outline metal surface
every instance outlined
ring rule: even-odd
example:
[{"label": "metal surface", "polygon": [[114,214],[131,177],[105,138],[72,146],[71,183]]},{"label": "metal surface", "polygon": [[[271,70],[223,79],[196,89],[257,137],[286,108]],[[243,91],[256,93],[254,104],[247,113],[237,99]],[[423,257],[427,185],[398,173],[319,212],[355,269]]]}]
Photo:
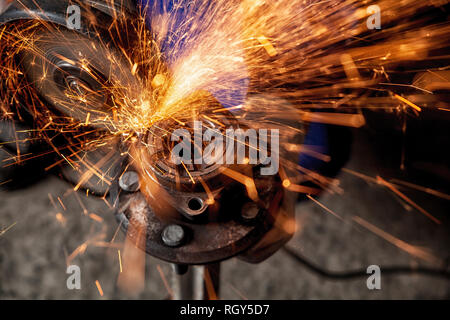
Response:
[{"label": "metal surface", "polygon": [[139,190],[140,186],[139,177],[137,173],[133,171],[128,171],[124,173],[123,173],[119,180],[119,185],[122,190],[129,192],[135,192]]},{"label": "metal surface", "polygon": [[173,294],[173,300],[217,300],[220,296],[220,263],[213,264],[198,266],[191,266],[185,274],[180,275],[175,272],[172,273],[172,279],[171,279]]},{"label": "metal surface", "polygon": [[165,244],[170,247],[176,247],[182,244],[183,241],[185,237],[185,233],[183,227],[182,227],[178,225],[172,224],[167,226],[166,226],[163,231],[161,236],[164,243]]}]

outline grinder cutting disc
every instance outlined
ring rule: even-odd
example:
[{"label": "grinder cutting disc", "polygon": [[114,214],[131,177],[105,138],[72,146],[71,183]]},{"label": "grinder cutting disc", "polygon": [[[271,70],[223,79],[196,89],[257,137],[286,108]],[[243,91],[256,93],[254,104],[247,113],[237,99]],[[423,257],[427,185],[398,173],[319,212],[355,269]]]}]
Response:
[{"label": "grinder cutting disc", "polygon": [[79,121],[84,121],[89,113],[92,126],[101,126],[105,122],[99,121],[111,113],[110,94],[112,88],[124,88],[128,97],[137,94],[138,82],[131,72],[131,67],[119,53],[100,39],[90,39],[78,33],[67,30],[50,31],[40,28],[32,34],[32,44],[23,51],[21,64],[29,80],[34,86],[42,97],[52,106],[63,115]]}]

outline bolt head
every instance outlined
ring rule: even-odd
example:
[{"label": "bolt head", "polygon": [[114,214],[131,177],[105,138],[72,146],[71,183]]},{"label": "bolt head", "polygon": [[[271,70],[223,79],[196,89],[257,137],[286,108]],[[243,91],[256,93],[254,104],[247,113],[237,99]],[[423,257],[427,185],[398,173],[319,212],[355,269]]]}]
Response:
[{"label": "bolt head", "polygon": [[174,247],[181,245],[185,237],[185,233],[183,227],[182,227],[178,225],[172,224],[165,227],[165,228],[162,233],[162,239],[163,241],[167,246]]},{"label": "bolt head", "polygon": [[256,203],[252,202],[248,202],[242,207],[241,211],[241,215],[244,220],[249,221],[255,219],[258,215],[260,210]]},{"label": "bolt head", "polygon": [[119,181],[119,185],[122,190],[129,192],[137,192],[140,188],[140,186],[139,177],[137,173],[133,171],[127,171],[129,172],[125,172],[120,178]]}]

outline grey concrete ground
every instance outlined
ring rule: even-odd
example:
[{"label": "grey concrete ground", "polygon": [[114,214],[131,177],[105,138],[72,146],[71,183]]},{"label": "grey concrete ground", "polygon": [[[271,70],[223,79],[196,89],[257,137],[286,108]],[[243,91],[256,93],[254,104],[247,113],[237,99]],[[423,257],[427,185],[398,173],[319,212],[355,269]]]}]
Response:
[{"label": "grey concrete ground", "polygon": [[[98,279],[104,292],[103,299],[125,299],[131,297],[117,289],[116,282],[119,271],[118,251],[125,237],[120,231],[114,242],[118,247],[103,248],[101,241],[110,242],[118,226],[103,201],[70,192],[71,186],[52,177],[24,190],[0,193],[0,230],[14,225],[0,236],[0,299],[101,299],[95,283]],[[304,202],[297,206],[297,217],[299,230],[289,245],[315,264],[332,271],[347,271],[364,268],[372,264],[380,265],[382,270],[391,266],[424,266],[438,268],[448,259],[450,239],[448,211],[448,201],[415,191],[401,189],[411,198],[442,221],[441,225],[436,224],[413,208],[404,204],[396,195],[381,186],[368,182],[343,171],[339,176],[344,195],[324,194],[319,201],[340,216],[342,220],[332,215],[313,202]],[[235,259],[223,263],[222,298],[227,299],[422,299],[450,299],[450,283],[448,279],[417,274],[395,275],[382,275],[382,290],[369,291],[366,285],[366,278],[339,281],[326,279],[300,265],[284,252],[280,251],[272,257],[259,265],[250,265]],[[380,165],[381,157],[364,136],[358,138],[348,168],[373,176],[385,174]],[[168,293],[158,269],[162,270],[166,279],[171,271],[166,263],[147,257],[145,291],[137,297],[143,299],[165,299]],[[430,263],[403,251],[387,240],[357,224],[354,217],[358,217],[407,243],[422,248],[439,261]],[[66,257],[88,239],[92,239],[85,252],[74,258],[73,263],[80,266],[82,274],[82,290],[70,290],[66,289]],[[101,223],[89,217],[92,212],[103,219]],[[65,219],[64,225],[55,216],[59,211]],[[58,197],[63,200],[65,211],[58,202]],[[87,216],[83,212],[83,207],[87,208]],[[49,194],[55,203],[54,207]]]}]

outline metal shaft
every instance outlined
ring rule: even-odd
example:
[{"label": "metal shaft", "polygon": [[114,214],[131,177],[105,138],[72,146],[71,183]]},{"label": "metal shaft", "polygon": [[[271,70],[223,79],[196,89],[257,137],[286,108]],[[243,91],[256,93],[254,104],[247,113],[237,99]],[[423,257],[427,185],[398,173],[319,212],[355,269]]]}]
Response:
[{"label": "metal shaft", "polygon": [[173,300],[215,300],[219,299],[220,269],[220,263],[200,266],[190,266],[186,273],[180,275],[173,267],[172,280]]}]

